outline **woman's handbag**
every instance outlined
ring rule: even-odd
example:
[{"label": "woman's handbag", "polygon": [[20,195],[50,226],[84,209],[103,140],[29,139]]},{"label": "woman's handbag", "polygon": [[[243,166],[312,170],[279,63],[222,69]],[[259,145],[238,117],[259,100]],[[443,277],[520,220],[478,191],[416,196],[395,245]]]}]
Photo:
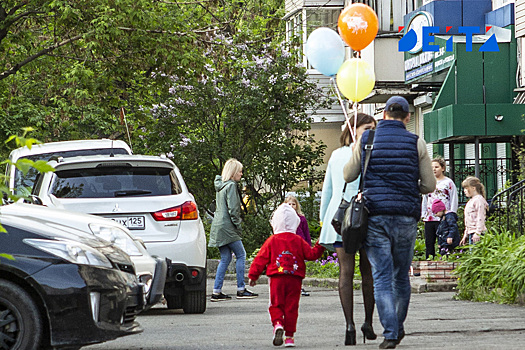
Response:
[{"label": "woman's handbag", "polygon": [[344,212],[344,216],[341,227],[341,234],[343,241],[343,246],[347,254],[355,254],[362,246],[367,234],[368,224],[368,210],[365,205],[365,198],[363,193],[364,185],[364,179],[373,147],[373,140],[376,132],[372,129],[369,134],[367,143],[365,147],[366,152],[364,165],[362,172],[358,194],[352,197],[347,208]]},{"label": "woman's handbag", "polygon": [[344,219],[344,215],[346,210],[350,204],[350,202],[345,200],[344,197],[345,192],[347,184],[346,181],[343,190],[343,197],[335,214],[331,222],[332,226],[333,226],[335,231],[339,234],[341,234],[341,227]]}]

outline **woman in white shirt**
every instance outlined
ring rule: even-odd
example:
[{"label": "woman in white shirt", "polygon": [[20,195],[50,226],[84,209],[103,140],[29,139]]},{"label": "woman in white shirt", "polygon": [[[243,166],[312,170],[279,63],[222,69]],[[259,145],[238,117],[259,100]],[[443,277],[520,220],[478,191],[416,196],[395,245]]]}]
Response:
[{"label": "woman in white shirt", "polygon": [[432,168],[437,181],[436,188],[434,192],[423,196],[422,205],[422,220],[424,221],[425,233],[426,259],[431,256],[435,256],[435,245],[437,237],[436,232],[440,222],[440,218],[435,215],[432,211],[432,204],[437,199],[441,200],[445,205],[447,211],[456,213],[458,208],[458,196],[457,189],[454,183],[451,179],[444,175],[446,168],[445,160],[441,157],[437,157],[432,160]]}]

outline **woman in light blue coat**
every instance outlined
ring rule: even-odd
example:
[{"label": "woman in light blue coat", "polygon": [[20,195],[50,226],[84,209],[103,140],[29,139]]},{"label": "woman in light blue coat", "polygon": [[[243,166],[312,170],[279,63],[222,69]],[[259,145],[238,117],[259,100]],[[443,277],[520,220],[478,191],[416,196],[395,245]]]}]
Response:
[{"label": "woman in light blue coat", "polygon": [[[346,322],[345,345],[356,345],[356,333],[353,318],[353,279],[355,267],[355,254],[347,254],[343,248],[342,237],[334,229],[331,222],[341,201],[345,182],[343,176],[343,167],[351,157],[353,150],[350,131],[346,124],[340,138],[341,147],[333,151],[328,163],[322,190],[320,213],[320,218],[322,226],[319,240],[320,244],[331,250],[336,251],[340,268],[339,281],[339,295]],[[375,301],[374,297],[371,267],[363,247],[359,252],[359,266],[362,278],[362,287],[365,311],[365,321],[361,328],[364,338],[373,340],[377,337],[372,328],[372,319]],[[356,130],[358,139],[365,130],[375,128],[376,122],[372,116],[358,112]],[[359,184],[359,179],[351,183],[348,183],[343,197],[348,201],[358,192]],[[350,118],[353,128],[354,118]]]}]

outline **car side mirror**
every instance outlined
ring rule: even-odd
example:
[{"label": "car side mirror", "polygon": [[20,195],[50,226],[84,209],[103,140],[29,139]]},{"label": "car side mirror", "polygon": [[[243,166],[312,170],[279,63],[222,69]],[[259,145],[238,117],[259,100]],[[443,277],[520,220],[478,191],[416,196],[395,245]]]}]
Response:
[{"label": "car side mirror", "polygon": [[30,203],[33,204],[39,205],[43,205],[43,201],[36,195],[30,195],[28,198]]}]

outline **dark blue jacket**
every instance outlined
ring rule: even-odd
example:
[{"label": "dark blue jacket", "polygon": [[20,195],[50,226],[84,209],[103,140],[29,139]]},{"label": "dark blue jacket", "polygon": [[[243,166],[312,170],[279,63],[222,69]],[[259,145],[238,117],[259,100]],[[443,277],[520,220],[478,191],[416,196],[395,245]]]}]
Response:
[{"label": "dark blue jacket", "polygon": [[[419,159],[417,146],[418,136],[406,130],[404,123],[397,120],[381,120],[376,128],[373,148],[364,181],[364,193],[366,200],[366,205],[371,215],[398,215],[411,216],[419,220],[421,208],[420,190],[418,185],[419,177]],[[369,130],[363,133],[361,141],[362,151],[362,169],[364,169],[365,154],[365,147],[368,140]]]},{"label": "dark blue jacket", "polygon": [[[438,243],[439,248],[446,248],[453,249],[459,245],[460,239],[459,231],[457,223],[457,214],[453,212],[447,212],[441,220],[436,232]],[[453,238],[452,244],[447,244],[447,238]]]}]

